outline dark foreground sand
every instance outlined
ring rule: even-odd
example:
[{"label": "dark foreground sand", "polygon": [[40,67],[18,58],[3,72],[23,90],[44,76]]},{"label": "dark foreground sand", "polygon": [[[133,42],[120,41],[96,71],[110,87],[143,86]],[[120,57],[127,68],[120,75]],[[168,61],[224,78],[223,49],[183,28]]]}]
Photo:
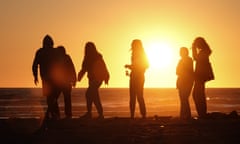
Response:
[{"label": "dark foreground sand", "polygon": [[240,118],[221,118],[203,119],[193,120],[186,122],[181,121],[177,118],[167,117],[154,117],[152,118],[142,119],[116,118],[109,118],[102,120],[93,119],[91,120],[85,120],[76,118],[72,119],[63,119],[56,121],[49,122],[48,127],[45,131],[38,131],[41,125],[42,121],[41,119],[28,119],[12,118],[0,120],[0,143],[3,144],[8,143],[25,144],[29,143],[38,144],[107,144],[175,144],[216,144],[223,144],[240,143]]}]

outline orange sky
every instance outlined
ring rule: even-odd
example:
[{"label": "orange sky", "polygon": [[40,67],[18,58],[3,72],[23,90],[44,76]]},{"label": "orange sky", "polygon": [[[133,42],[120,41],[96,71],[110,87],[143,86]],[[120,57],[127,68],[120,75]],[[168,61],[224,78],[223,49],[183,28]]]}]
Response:
[{"label": "orange sky", "polygon": [[[51,35],[55,42],[55,46],[64,45],[71,56],[75,65],[76,70],[79,71],[83,57],[84,44],[88,41],[93,41],[96,45],[99,51],[102,53],[111,73],[111,79],[108,87],[128,87],[128,82],[129,78],[125,76],[125,70],[123,66],[127,63],[130,63],[130,45],[132,40],[136,38],[141,39],[146,50],[151,60],[154,58],[160,63],[150,63],[151,66],[146,73],[146,78],[145,87],[175,87],[176,78],[175,71],[179,57],[178,52],[180,47],[185,46],[190,48],[191,44],[195,37],[200,36],[204,37],[212,48],[213,52],[210,58],[214,68],[216,80],[212,81],[207,84],[208,87],[239,87],[240,79],[239,59],[240,43],[238,39],[240,35],[240,0],[181,0],[177,1],[165,0],[83,0],[76,1],[72,0],[0,0],[0,16],[1,20],[0,27],[1,30],[0,35],[1,42],[0,55],[0,64],[1,68],[0,77],[0,87],[35,87],[31,70],[33,58],[37,49],[41,47],[43,37],[47,34]],[[85,77],[83,81],[77,84],[78,87],[87,87],[87,78]]]}]

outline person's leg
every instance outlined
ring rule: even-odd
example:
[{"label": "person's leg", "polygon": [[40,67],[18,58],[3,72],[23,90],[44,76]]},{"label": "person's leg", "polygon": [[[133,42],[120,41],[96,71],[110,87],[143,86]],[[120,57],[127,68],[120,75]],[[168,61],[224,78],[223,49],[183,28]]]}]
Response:
[{"label": "person's leg", "polygon": [[50,89],[47,81],[46,80],[42,80],[42,93],[45,98],[46,96],[46,102],[47,106],[45,114],[45,119],[49,119],[51,116],[49,104],[50,100],[49,102]]},{"label": "person's leg", "polygon": [[103,109],[100,98],[99,92],[98,90],[101,85],[101,82],[92,82],[91,84],[91,88],[92,92],[91,90],[93,100],[93,104],[94,103],[96,108],[99,115],[99,118],[103,118]]},{"label": "person's leg", "polygon": [[140,112],[143,118],[147,117],[146,116],[146,108],[144,99],[142,94],[138,94],[140,95],[137,95],[138,102],[139,104]]},{"label": "person's leg", "polygon": [[144,83],[144,78],[142,78],[138,81],[137,92],[137,99],[139,104],[140,112],[143,118],[147,117],[146,116],[146,108],[144,99],[143,95]]},{"label": "person's leg", "polygon": [[90,89],[92,89],[90,85],[87,89],[85,96],[86,96],[86,99],[87,113],[81,117],[84,118],[91,118],[92,116],[91,111],[92,113],[92,102],[93,104],[92,95],[92,90]]},{"label": "person's leg", "polygon": [[59,117],[60,115],[59,109],[57,101],[56,94],[57,94],[56,91],[52,91],[47,97],[47,103],[48,107],[47,110],[47,114],[49,117],[50,118],[58,119],[56,118]]},{"label": "person's leg", "polygon": [[103,109],[100,98],[98,90],[97,89],[95,95],[94,99],[94,103],[96,107],[97,111],[99,115],[99,117],[103,117]]},{"label": "person's leg", "polygon": [[50,108],[51,106],[51,110],[52,118],[56,120],[59,119],[60,119],[60,111],[58,103],[58,99],[62,91],[61,92],[61,88],[53,86],[50,87],[52,87],[51,94],[49,97],[49,105],[51,105]]},{"label": "person's leg", "polygon": [[179,89],[180,103],[180,118],[184,120],[187,120],[191,118],[191,114],[189,102],[189,94],[190,94],[188,89],[186,89],[182,88],[184,89]]},{"label": "person's leg", "polygon": [[130,97],[130,103],[129,101],[130,110],[131,118],[134,118],[135,111],[136,99],[136,88],[134,87],[136,87],[133,79],[130,78],[130,85],[129,89]]},{"label": "person's leg", "polygon": [[54,116],[54,110],[55,112],[54,105],[55,100],[54,102],[54,100],[55,92],[52,86],[46,82],[43,84],[46,86],[43,86],[45,90],[44,91],[46,97],[47,105],[47,113],[46,113],[48,118],[53,118]]},{"label": "person's leg", "polygon": [[67,85],[63,88],[64,102],[65,111],[65,115],[67,118],[71,118],[72,116],[72,108],[71,95],[72,87],[69,83],[69,85]]},{"label": "person's leg", "polygon": [[204,118],[206,117],[207,113],[207,107],[205,93],[205,83],[203,82],[196,81],[194,85],[193,92],[193,99],[195,103],[197,112],[198,112],[199,117]]}]

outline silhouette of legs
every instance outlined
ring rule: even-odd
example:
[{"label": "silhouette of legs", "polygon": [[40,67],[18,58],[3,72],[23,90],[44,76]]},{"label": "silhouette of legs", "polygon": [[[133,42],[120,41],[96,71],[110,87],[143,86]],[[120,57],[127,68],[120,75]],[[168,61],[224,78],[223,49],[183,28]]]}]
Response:
[{"label": "silhouette of legs", "polygon": [[130,110],[131,118],[134,118],[135,111],[136,99],[136,94],[135,89],[130,86]]},{"label": "silhouette of legs", "polygon": [[49,95],[48,100],[48,106],[50,107],[50,111],[53,119],[60,119],[60,111],[58,103],[58,98],[60,94],[61,90],[60,92],[60,89],[54,86],[52,86],[51,95]]},{"label": "silhouette of legs", "polygon": [[145,103],[143,95],[144,78],[145,77],[138,77],[137,79],[133,78],[130,79],[130,108],[131,118],[134,118],[135,109],[136,101],[137,100],[139,104],[140,112],[143,118],[147,117],[146,116],[146,110]]},{"label": "silhouette of legs", "polygon": [[89,118],[93,117],[91,116],[92,108],[92,99],[91,94],[92,96],[91,91],[89,87],[86,92],[86,100],[87,112],[84,116],[84,117]]},{"label": "silhouette of legs", "polygon": [[63,88],[64,101],[65,109],[65,115],[67,118],[71,118],[72,116],[72,108],[71,95],[72,87],[70,84],[68,85],[67,86]]},{"label": "silhouette of legs", "polygon": [[143,88],[139,88],[137,94],[137,98],[139,105],[140,108],[140,112],[143,118],[147,117],[146,116],[146,112],[145,103],[143,96]]},{"label": "silhouette of legs", "polygon": [[46,81],[43,81],[43,93],[45,97],[46,95],[47,106],[47,110],[45,115],[46,119],[59,119],[60,117],[60,111],[58,106],[57,99],[58,91],[53,85]]},{"label": "silhouette of legs", "polygon": [[60,117],[60,111],[59,109],[57,100],[55,95],[49,95],[47,98],[47,104],[48,106],[46,114],[47,119],[51,118],[54,119],[59,119]]},{"label": "silhouette of legs", "polygon": [[94,98],[93,96],[93,101],[95,105],[99,115],[100,116],[102,117],[103,115],[103,111],[102,104],[101,103],[99,93],[97,88],[96,91]]},{"label": "silhouette of legs", "polygon": [[207,106],[205,92],[205,82],[199,81],[195,81],[193,91],[193,99],[195,103],[196,107],[196,109],[200,118],[205,118],[207,115]]},{"label": "silhouette of legs", "polygon": [[82,117],[89,118],[91,118],[92,106],[93,102],[95,104],[97,111],[99,115],[99,118],[103,118],[103,110],[99,94],[98,90],[101,85],[101,82],[99,82],[89,81],[89,86],[86,92],[87,109],[87,113]]},{"label": "silhouette of legs", "polygon": [[45,119],[49,119],[51,114],[51,110],[50,112],[51,107],[49,97],[51,94],[51,90],[50,86],[46,80],[42,79],[42,92],[44,97],[45,95],[46,99],[47,107],[45,115]]},{"label": "silhouette of legs", "polygon": [[189,98],[191,91],[192,86],[188,87],[181,88],[179,89],[180,105],[180,118],[184,120],[187,120],[191,118],[191,112],[189,102]]}]

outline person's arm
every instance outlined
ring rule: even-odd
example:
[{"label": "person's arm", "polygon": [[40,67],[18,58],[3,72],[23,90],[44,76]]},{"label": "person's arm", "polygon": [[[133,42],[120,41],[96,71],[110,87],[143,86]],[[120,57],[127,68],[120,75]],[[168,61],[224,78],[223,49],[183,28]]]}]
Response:
[{"label": "person's arm", "polygon": [[198,56],[197,52],[197,48],[194,42],[192,45],[192,55],[194,60],[197,60],[197,54]]},{"label": "person's arm", "polygon": [[180,74],[180,61],[179,61],[176,68],[176,75],[179,76]]},{"label": "person's arm", "polygon": [[106,71],[106,79],[105,77],[104,82],[107,86],[108,85],[110,77],[110,75],[105,62],[104,61],[103,59],[105,69]]},{"label": "person's arm", "polygon": [[71,81],[73,86],[74,86],[75,88],[77,79],[76,76],[76,72],[75,67],[70,56],[68,54],[67,58],[68,56],[68,63],[71,76]]},{"label": "person's arm", "polygon": [[127,64],[126,63],[125,68],[127,68],[131,70],[132,69],[132,65]]},{"label": "person's arm", "polygon": [[87,71],[83,69],[82,68],[78,74],[78,81],[82,81],[81,80],[86,72]]},{"label": "person's arm", "polygon": [[39,82],[38,79],[38,72],[39,58],[39,51],[37,51],[35,57],[33,61],[32,68],[33,75],[34,77],[34,82],[36,86]]}]

